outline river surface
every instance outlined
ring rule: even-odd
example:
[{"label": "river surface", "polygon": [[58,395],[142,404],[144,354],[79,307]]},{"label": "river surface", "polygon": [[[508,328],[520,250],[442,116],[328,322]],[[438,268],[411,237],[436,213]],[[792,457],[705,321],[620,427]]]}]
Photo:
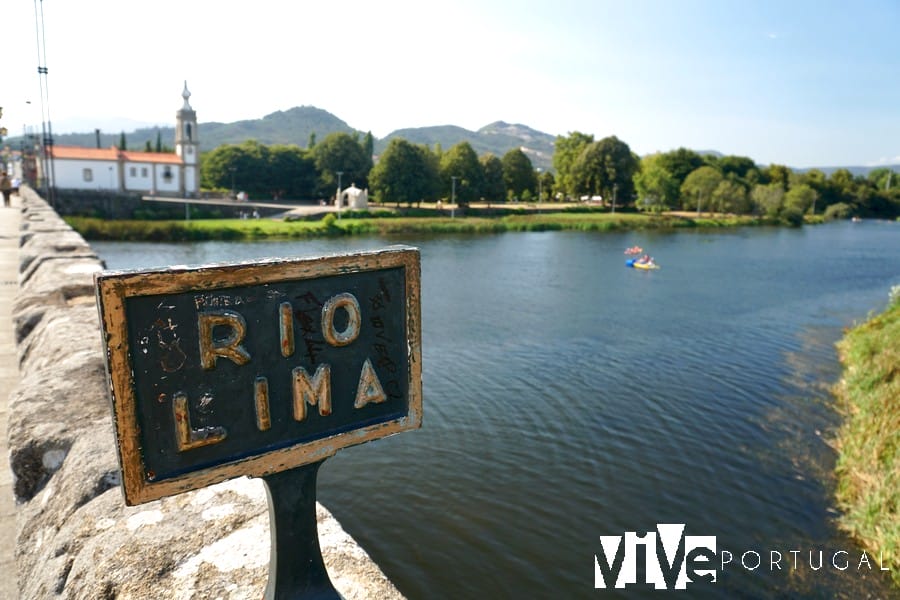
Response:
[{"label": "river surface", "polygon": [[[685,536],[715,536],[717,581],[687,583],[690,597],[896,597],[874,557],[869,569],[856,545],[836,528],[832,495],[834,454],[827,443],[838,421],[829,388],[841,375],[834,345],[847,327],[886,307],[890,286],[900,284],[900,223],[864,222],[805,227],[603,233],[555,232],[241,243],[93,243],[110,268],[136,268],[342,252],[406,243],[422,249],[424,428],[345,450],[326,462],[319,475],[318,496],[409,599],[608,598],[612,592],[594,588],[596,556],[604,557],[599,537],[655,531],[657,524],[685,524]],[[645,273],[624,266],[624,248],[644,246],[663,268]],[[658,596],[644,585],[617,591],[627,598]]]}]

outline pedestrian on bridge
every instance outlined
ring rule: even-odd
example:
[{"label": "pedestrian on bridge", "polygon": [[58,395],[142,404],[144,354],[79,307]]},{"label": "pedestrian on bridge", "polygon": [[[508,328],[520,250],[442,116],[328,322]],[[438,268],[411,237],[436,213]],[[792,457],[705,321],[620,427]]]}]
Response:
[{"label": "pedestrian on bridge", "polygon": [[10,198],[12,190],[12,183],[6,171],[3,171],[0,175],[0,192],[2,192],[4,205],[5,207],[9,207],[11,205]]}]

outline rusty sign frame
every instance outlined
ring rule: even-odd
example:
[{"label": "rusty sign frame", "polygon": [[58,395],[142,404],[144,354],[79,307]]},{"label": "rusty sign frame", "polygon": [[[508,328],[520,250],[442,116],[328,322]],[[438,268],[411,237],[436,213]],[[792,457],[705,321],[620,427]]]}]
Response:
[{"label": "rusty sign frame", "polygon": [[[393,246],[386,249],[343,255],[286,259],[268,259],[257,261],[140,271],[105,271],[95,275],[96,296],[105,351],[118,453],[126,504],[135,505],[211,485],[240,476],[264,476],[320,461],[333,455],[340,449],[420,427],[422,419],[421,352],[421,269],[418,249],[405,246]],[[354,273],[364,273],[401,267],[404,274],[406,343],[408,364],[407,413],[401,417],[255,455],[196,470],[159,481],[149,479],[142,454],[138,407],[126,312],[126,300],[136,297],[169,294],[203,293],[236,287],[308,280]]]}]

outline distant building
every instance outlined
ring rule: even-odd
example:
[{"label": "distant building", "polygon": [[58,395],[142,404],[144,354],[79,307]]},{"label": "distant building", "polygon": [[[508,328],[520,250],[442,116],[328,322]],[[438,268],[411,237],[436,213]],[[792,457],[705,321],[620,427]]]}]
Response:
[{"label": "distant building", "polygon": [[121,150],[114,146],[107,149],[55,145],[48,148],[49,154],[53,161],[53,171],[56,188],[63,189],[145,193],[162,195],[188,197],[196,196],[199,191],[199,149],[196,114],[189,103],[190,93],[185,82],[183,93],[184,104],[176,114],[175,153],[140,152]]},{"label": "distant building", "polygon": [[368,189],[362,190],[356,187],[355,184],[351,184],[351,186],[343,190],[341,194],[341,201],[339,206],[347,206],[349,209],[364,210],[368,209]]}]

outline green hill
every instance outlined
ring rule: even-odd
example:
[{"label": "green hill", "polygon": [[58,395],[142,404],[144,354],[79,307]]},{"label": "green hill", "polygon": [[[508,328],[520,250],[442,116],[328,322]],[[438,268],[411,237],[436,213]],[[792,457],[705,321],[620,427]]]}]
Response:
[{"label": "green hill", "polygon": [[474,132],[457,126],[450,125],[400,129],[377,141],[375,147],[376,154],[382,152],[389,141],[397,136],[413,143],[426,145],[432,148],[438,145],[445,151],[459,142],[467,141],[479,155],[489,153],[501,157],[511,149],[520,148],[528,155],[535,167],[549,169],[551,165],[555,136],[541,132],[520,124],[509,124],[502,121],[497,121]]},{"label": "green hill", "polygon": [[[263,144],[294,144],[307,148],[311,134],[315,133],[317,141],[322,141],[329,133],[340,132],[352,134],[357,132],[342,120],[324,110],[310,106],[302,106],[269,114],[260,119],[245,120],[229,123],[208,122],[198,125],[202,149],[209,150],[224,144],[236,144],[253,138]],[[365,132],[358,132],[362,136]]]},{"label": "green hill", "polygon": [[[269,114],[260,119],[243,120],[231,123],[205,122],[199,124],[200,143],[203,150],[209,150],[224,144],[237,144],[253,138],[263,144],[293,144],[306,147],[313,132],[320,141],[331,132],[356,133],[354,129],[327,111],[310,106],[302,106]],[[143,150],[148,141],[155,147],[158,133],[164,146],[173,147],[175,134],[174,127],[149,127],[125,133],[127,148],[131,150]],[[55,144],[89,147],[97,147],[97,138],[95,132],[54,134]],[[106,147],[119,144],[121,132],[101,132],[99,146]],[[15,148],[20,144],[19,138],[9,138],[8,143]]]}]

